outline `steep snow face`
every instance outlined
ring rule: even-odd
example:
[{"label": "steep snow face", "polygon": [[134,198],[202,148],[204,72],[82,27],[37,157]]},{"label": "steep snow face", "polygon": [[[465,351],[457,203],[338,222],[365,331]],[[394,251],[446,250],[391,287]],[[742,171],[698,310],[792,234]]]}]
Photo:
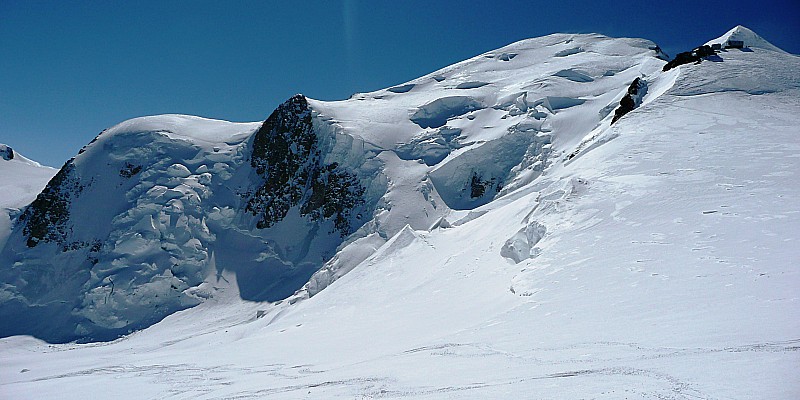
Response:
[{"label": "steep snow face", "polygon": [[[662,54],[654,43],[639,39],[614,39],[599,35],[556,34],[522,41],[473,58],[403,84],[374,92],[356,94],[346,101],[332,102],[308,101],[322,119],[344,133],[363,142],[367,152],[377,152],[388,181],[388,190],[362,242],[363,248],[371,249],[398,233],[407,225],[414,229],[424,229],[461,220],[467,213],[535,181],[549,165],[575,146],[589,132],[609,125],[615,109],[631,83],[638,78],[643,81],[655,78],[663,65]],[[365,259],[372,252],[345,248],[342,254],[330,260],[309,282],[301,296],[313,295]]]},{"label": "steep snow face", "polygon": [[245,158],[246,140],[258,124],[236,124],[186,116],[168,115],[130,120],[104,131],[74,158],[68,161],[30,205],[23,210],[2,253],[2,259],[7,265],[0,273],[6,285],[3,289],[3,333],[31,333],[56,341],[84,338],[106,339],[155,322],[169,313],[199,303],[198,296],[187,290],[200,284],[210,270],[208,248],[214,237],[207,225],[208,218],[213,218],[214,190],[222,188]]},{"label": "steep snow face", "polygon": [[[546,166],[555,141],[569,143],[599,125],[619,101],[620,91],[635,79],[653,75],[663,63],[657,58],[661,53],[652,42],[634,39],[613,39],[599,35],[555,35],[522,41],[471,59],[398,86],[375,92],[355,95],[345,102],[312,102],[313,109],[342,127],[345,132],[403,160],[425,163],[429,186],[424,192],[435,191],[448,208],[459,210],[473,209],[532,181]],[[413,228],[425,228],[430,220],[410,221]],[[420,195],[402,195],[405,202]],[[389,230],[396,233],[403,226],[394,226]],[[441,216],[441,212],[430,210],[429,215]]]}]

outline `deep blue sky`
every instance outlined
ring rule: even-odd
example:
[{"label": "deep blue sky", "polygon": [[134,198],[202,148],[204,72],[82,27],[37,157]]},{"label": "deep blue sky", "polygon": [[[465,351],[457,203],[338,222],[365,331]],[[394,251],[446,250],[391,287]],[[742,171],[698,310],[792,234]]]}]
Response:
[{"label": "deep blue sky", "polygon": [[522,39],[558,32],[586,33],[595,32],[621,37],[641,37],[653,40],[672,56],[720,35],[741,23],[790,53],[800,54],[800,1],[609,1],[376,1],[336,0],[322,1],[52,1],[0,0],[0,140],[27,156],[48,165],[59,166],[103,129],[131,117],[168,113],[181,113],[237,121],[262,121],[281,102],[297,92],[322,100],[344,99],[355,92],[371,91],[403,82],[473,56]]}]

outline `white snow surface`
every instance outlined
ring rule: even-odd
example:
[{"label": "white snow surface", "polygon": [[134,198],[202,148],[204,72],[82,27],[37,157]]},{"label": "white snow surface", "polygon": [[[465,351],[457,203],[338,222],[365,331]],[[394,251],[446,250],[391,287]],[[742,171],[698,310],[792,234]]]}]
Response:
[{"label": "white snow surface", "polygon": [[163,132],[167,137],[186,140],[196,145],[205,145],[209,147],[221,144],[232,144],[240,142],[249,137],[253,130],[258,127],[258,123],[237,123],[185,115],[172,114],[168,115],[149,116],[132,119],[121,123],[104,132],[106,136],[131,134],[139,132]]},{"label": "white snow surface", "polygon": [[755,48],[785,53],[783,50],[772,44],[748,28],[738,25],[730,30],[720,37],[707,42],[706,45],[717,44],[725,46],[729,40],[734,40],[743,41],[746,48]]},{"label": "white snow surface", "polygon": [[[293,296],[273,303],[242,301],[233,266],[224,267],[212,253],[196,258],[201,271],[216,271],[199,286],[185,289],[200,305],[174,313],[154,325],[111,342],[53,345],[25,335],[0,339],[0,398],[27,399],[140,398],[217,399],[316,398],[497,398],[794,399],[800,397],[800,270],[800,189],[797,185],[800,173],[800,58],[745,41],[752,51],[720,52],[721,61],[684,65],[665,73],[648,40],[557,34],[519,42],[394,87],[335,102],[310,101],[317,129],[331,137],[326,158],[360,168],[377,159],[383,180],[371,188],[380,199],[372,219],[337,248],[336,254]],[[191,144],[195,152],[166,160],[154,182],[127,218],[115,218],[122,260],[141,254],[156,223],[140,215],[165,215],[161,223],[188,255],[219,239],[194,231],[190,222],[170,224],[170,216],[196,215],[197,226],[230,223],[229,211],[219,208],[202,220],[204,186],[215,193],[238,178],[224,175],[241,162],[245,142],[259,124],[235,125],[180,115],[135,119],[108,130],[85,152],[121,149],[123,137],[152,139],[154,131]],[[648,86],[640,106],[610,126],[612,114],[631,82],[639,76]],[[470,197],[469,179],[477,173],[489,193]],[[111,308],[94,318],[118,319],[128,310]],[[198,194],[199,205],[186,201],[189,191]]]},{"label": "white snow surface", "polygon": [[[42,165],[23,156],[12,149],[13,159],[0,158],[0,248],[3,247],[11,229],[11,214],[16,214],[20,209],[31,202],[58,170]],[[0,144],[0,150],[7,152],[8,145]]]}]

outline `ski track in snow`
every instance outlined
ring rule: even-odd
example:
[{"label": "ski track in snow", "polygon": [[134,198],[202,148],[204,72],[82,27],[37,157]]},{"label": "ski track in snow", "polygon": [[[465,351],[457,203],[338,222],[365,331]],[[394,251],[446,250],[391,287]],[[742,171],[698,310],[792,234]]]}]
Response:
[{"label": "ski track in snow", "polygon": [[[498,377],[487,372],[487,379],[463,384],[443,386],[404,386],[389,376],[365,376],[346,372],[360,369],[359,365],[346,365],[333,370],[318,370],[312,365],[289,365],[281,364],[247,367],[232,365],[167,364],[111,365],[33,379],[31,383],[83,377],[102,379],[123,375],[130,379],[144,379],[150,384],[164,387],[161,398],[200,398],[233,399],[277,398],[283,395],[305,395],[321,389],[346,396],[361,396],[365,398],[387,398],[422,397],[453,392],[463,392],[467,395],[480,395],[485,389],[500,390],[505,386],[514,387],[522,385],[528,390],[546,390],[548,380],[565,380],[557,385],[583,385],[584,379],[595,385],[603,382],[630,385],[639,381],[646,385],[658,387],[656,391],[637,393],[649,398],[716,398],[697,390],[689,380],[682,380],[661,371],[658,367],[642,368],[642,361],[690,362],[696,356],[713,357],[724,360],[726,355],[742,352],[792,354],[800,349],[800,339],[780,342],[770,342],[730,347],[708,348],[649,348],[633,343],[596,342],[549,348],[530,348],[523,354],[508,353],[483,344],[446,343],[416,348],[365,362],[374,367],[386,360],[396,363],[428,363],[457,365],[463,363],[479,364],[488,359],[494,365],[505,365],[514,373]],[[298,382],[290,385],[279,385],[260,390],[229,391],[250,376],[257,376],[259,380],[279,379]],[[608,392],[598,393],[613,396],[637,394],[635,390],[609,387]],[[315,379],[315,376],[333,374],[345,377],[334,380]],[[608,356],[586,356],[593,353],[612,353]],[[544,371],[538,374],[526,375],[523,371]],[[220,391],[228,392],[220,396]]]}]

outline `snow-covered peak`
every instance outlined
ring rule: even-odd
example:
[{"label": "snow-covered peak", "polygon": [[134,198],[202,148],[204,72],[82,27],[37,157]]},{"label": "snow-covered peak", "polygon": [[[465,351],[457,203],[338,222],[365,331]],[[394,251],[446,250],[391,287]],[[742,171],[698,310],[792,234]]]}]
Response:
[{"label": "snow-covered peak", "polygon": [[20,163],[35,167],[50,168],[30,159],[29,159],[13,149],[12,147],[5,144],[0,143],[0,162],[7,161],[12,161],[15,163]]},{"label": "snow-covered peak", "polygon": [[173,139],[185,139],[200,144],[218,144],[240,142],[250,136],[260,123],[238,123],[195,116],[175,114],[148,116],[131,119],[118,124],[103,133],[107,135],[124,135],[128,133],[155,132],[162,133]]},{"label": "snow-covered peak", "polygon": [[785,51],[772,44],[748,28],[741,25],[737,25],[723,35],[715,39],[708,41],[706,45],[718,44],[725,46],[730,40],[743,42],[745,47],[752,48],[757,48],[785,53]]}]

